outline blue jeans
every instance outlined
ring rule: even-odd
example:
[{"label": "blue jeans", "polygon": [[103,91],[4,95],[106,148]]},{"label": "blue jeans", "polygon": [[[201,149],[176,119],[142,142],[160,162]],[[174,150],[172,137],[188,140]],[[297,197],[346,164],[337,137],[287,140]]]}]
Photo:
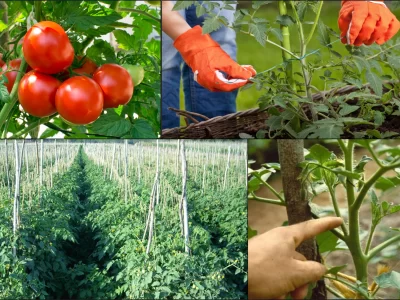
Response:
[{"label": "blue jeans", "polygon": [[[210,118],[224,115],[236,112],[236,99],[238,91],[230,92],[211,92],[200,86],[194,79],[193,73],[189,66],[184,62],[179,52],[174,48],[172,39],[168,37],[165,33],[162,33],[162,129],[178,127],[180,125],[179,119],[174,112],[168,110],[168,107],[180,108],[180,82],[182,77],[185,100],[185,110],[202,114]],[[222,26],[218,31],[212,32],[211,36],[215,41],[221,45],[222,49],[230,55],[232,59],[236,60],[237,49],[236,42],[236,33],[231,29]],[[186,20],[191,27],[198,25],[202,26],[205,17],[196,17],[196,10],[194,4],[187,9],[179,12]],[[220,15],[226,17],[231,24],[234,18],[234,11],[228,10],[223,10]]]}]

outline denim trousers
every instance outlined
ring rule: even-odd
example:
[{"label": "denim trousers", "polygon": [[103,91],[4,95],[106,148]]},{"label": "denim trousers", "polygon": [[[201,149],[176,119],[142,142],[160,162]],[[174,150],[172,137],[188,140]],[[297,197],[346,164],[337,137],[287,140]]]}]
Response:
[{"label": "denim trousers", "polygon": [[[180,108],[180,83],[182,78],[185,101],[185,110],[187,111],[199,113],[211,118],[236,112],[236,103],[237,91],[231,92],[211,92],[200,86],[194,79],[193,73],[189,66],[184,62],[179,52],[174,48],[172,39],[164,33],[162,33],[162,129],[179,127],[179,119],[174,112],[168,110],[168,107]],[[211,33],[211,37],[220,44],[223,50],[228,53],[233,60],[236,60],[237,51],[236,40],[236,34],[233,30],[223,26],[217,31]],[[204,20],[204,16],[196,17],[196,7],[193,5],[187,9],[179,12],[186,20],[191,27],[198,25],[202,26]],[[234,21],[234,11],[228,10],[222,10],[219,15],[226,17],[230,24]]]}]

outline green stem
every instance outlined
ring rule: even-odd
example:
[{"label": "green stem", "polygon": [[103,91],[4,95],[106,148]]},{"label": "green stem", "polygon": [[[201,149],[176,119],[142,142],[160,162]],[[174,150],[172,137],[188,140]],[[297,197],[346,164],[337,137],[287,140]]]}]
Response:
[{"label": "green stem", "polygon": [[365,252],[365,255],[368,255],[370,248],[372,240],[376,227],[377,226],[373,224],[372,226],[371,224],[371,227],[367,242],[364,252]]},{"label": "green stem", "polygon": [[256,196],[252,191],[251,196],[248,196],[248,199],[260,202],[271,204],[282,206],[286,206],[286,203],[273,199],[269,199]]},{"label": "green stem", "polygon": [[[289,85],[295,92],[297,91],[296,84],[293,77],[293,66],[291,60],[290,62],[291,56],[287,51],[283,51],[282,53],[283,59],[286,63],[285,69],[286,73],[286,77]],[[289,27],[287,26],[282,25],[280,26],[283,38],[283,39],[281,43],[282,47],[291,52],[291,47],[290,34]],[[289,15],[288,14],[288,13],[286,5],[286,1],[279,0],[279,11],[281,16]]]},{"label": "green stem", "polygon": [[335,290],[330,287],[331,286],[326,286],[327,290],[335,296],[339,298],[337,299],[344,299],[344,296],[339,293]]},{"label": "green stem", "polygon": [[281,195],[270,185],[265,181],[257,174],[253,174],[257,179],[261,181],[261,183],[267,187],[282,203],[285,203],[285,201]]},{"label": "green stem", "polygon": [[313,98],[312,91],[310,86],[311,82],[311,77],[308,68],[306,57],[305,57],[307,53],[307,45],[305,41],[305,36],[303,26],[298,14],[296,8],[294,1],[290,1],[298,30],[299,34],[301,49],[301,58],[300,60],[304,79],[307,97],[312,104],[309,104],[309,108],[311,112],[313,121],[317,121],[318,119],[318,114],[314,107],[313,102]]},{"label": "green stem", "polygon": [[117,9],[120,1],[113,1],[110,5],[110,7],[108,8],[115,10]]},{"label": "green stem", "polygon": [[29,124],[28,126],[16,133],[11,137],[11,139],[15,139],[19,138],[24,135],[29,133],[31,131],[39,126],[48,122],[53,118],[57,115],[56,114],[49,117],[45,117],[38,120]]},{"label": "green stem", "polygon": [[[327,184],[326,180],[325,178],[325,183],[328,187],[329,192],[332,200],[332,204],[333,204],[336,215],[338,217],[342,218],[340,211],[340,209],[338,205],[338,202],[336,198],[335,192],[332,187],[332,186]],[[341,226],[341,227],[344,234],[346,236],[348,235],[348,231],[346,226],[343,222]]]},{"label": "green stem", "polygon": [[146,16],[158,22],[160,22],[162,21],[158,18],[144,11],[138,9],[128,8],[118,8],[118,11],[131,12],[141,14]]},{"label": "green stem", "polygon": [[319,1],[319,5],[318,10],[316,14],[316,17],[314,21],[313,27],[312,27],[310,32],[305,42],[305,45],[308,45],[312,38],[315,32],[316,28],[318,24],[322,9],[324,0],[320,0],[322,1]]},{"label": "green stem", "polygon": [[382,163],[381,162],[375,152],[372,148],[370,143],[367,143],[367,148],[370,153],[372,156],[374,160],[378,165],[379,167],[383,167]]},{"label": "green stem", "polygon": [[10,95],[10,99],[9,102],[4,105],[0,112],[0,128],[2,127],[9,117],[9,115],[11,111],[16,103],[18,99],[18,94],[17,94],[19,83],[24,73],[25,68],[26,70],[27,64],[23,56],[22,59],[18,74],[17,75],[13,88]]},{"label": "green stem", "polygon": [[371,299],[369,295],[368,296],[368,292],[357,287],[357,286],[350,283],[348,281],[342,280],[336,277],[326,276],[324,276],[324,278],[337,281],[349,287],[354,291],[360,294],[366,298],[364,299]]},{"label": "green stem", "polygon": [[387,240],[374,248],[370,251],[368,256],[367,259],[368,261],[372,259],[375,256],[381,251],[390,245],[398,241],[400,241],[400,235],[397,235]]},{"label": "green stem", "polygon": [[40,22],[41,20],[41,7],[42,1],[34,1],[35,11],[35,18],[37,22]]}]

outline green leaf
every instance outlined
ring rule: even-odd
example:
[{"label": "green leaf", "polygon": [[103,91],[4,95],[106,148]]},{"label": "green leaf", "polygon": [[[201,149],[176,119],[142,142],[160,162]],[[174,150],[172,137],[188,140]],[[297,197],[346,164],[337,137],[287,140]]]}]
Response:
[{"label": "green leaf", "polygon": [[271,33],[280,41],[283,41],[283,36],[281,30],[278,28],[269,28],[271,29],[267,31]]},{"label": "green leaf", "polygon": [[222,27],[222,24],[217,16],[209,18],[208,18],[204,21],[202,29],[203,33],[203,34],[207,34],[217,30]]},{"label": "green leaf", "polygon": [[50,128],[48,128],[41,134],[40,139],[44,139],[52,137],[58,133],[58,131]]},{"label": "green leaf", "polygon": [[339,113],[341,116],[345,116],[350,114],[360,109],[360,107],[355,105],[349,105],[346,103],[345,103],[341,105],[341,109],[340,109]]},{"label": "green leaf", "polygon": [[362,173],[364,172],[364,168],[367,163],[371,161],[373,161],[373,159],[365,155],[364,155],[360,161],[359,162],[354,169],[354,171],[358,173]]},{"label": "green leaf", "polygon": [[95,40],[94,44],[88,49],[86,53],[88,57],[89,57],[97,63],[95,64],[101,65],[107,63],[114,63],[118,62],[116,60],[115,51],[111,46],[110,44],[105,41],[101,40]]},{"label": "green leaf", "polygon": [[319,19],[318,26],[318,41],[324,46],[326,46],[330,44],[331,42],[330,36],[326,25],[320,20]]},{"label": "green leaf", "polygon": [[135,44],[135,36],[133,35],[129,35],[126,31],[122,30],[115,30],[113,33],[115,37],[118,44],[119,48],[126,50],[134,49],[136,47]]},{"label": "green leaf", "polygon": [[173,8],[174,11],[179,10],[183,10],[188,8],[197,2],[195,1],[179,0],[177,0],[176,3]]},{"label": "green leaf", "polygon": [[337,275],[337,273],[344,269],[347,265],[340,265],[342,266],[338,266],[330,268],[325,274],[330,274]]},{"label": "green leaf", "polygon": [[122,18],[122,16],[114,10],[102,7],[102,9],[98,9],[89,11],[89,15],[85,12],[77,10],[77,12],[75,13],[68,14],[67,19],[64,21],[69,25],[74,25],[78,30],[85,31],[91,28],[95,28],[95,26],[99,26],[108,25]]},{"label": "green leaf", "polygon": [[0,85],[0,102],[7,103],[10,101],[10,96],[7,89],[5,85],[1,84]]},{"label": "green leaf", "polygon": [[102,115],[102,116],[90,126],[94,133],[115,137],[119,137],[123,136],[127,134],[131,128],[131,124],[129,120],[124,119],[119,116],[111,109],[109,109],[106,114]]},{"label": "green leaf", "polygon": [[372,89],[375,93],[376,95],[381,97],[383,94],[383,82],[381,78],[377,75],[374,73],[370,71],[369,70],[366,74],[366,78],[368,82],[369,82]]},{"label": "green leaf", "polygon": [[400,273],[399,273],[395,271],[392,271],[388,273],[385,273],[374,278],[374,281],[382,288],[388,288],[392,287],[397,289],[400,290]]},{"label": "green leaf", "polygon": [[328,231],[317,235],[316,239],[318,244],[318,246],[319,252],[322,253],[333,251],[335,250],[337,244],[338,238],[332,232]]},{"label": "green leaf", "polygon": [[382,112],[378,111],[374,111],[374,123],[379,126],[380,126],[384,123],[385,119],[385,115]]},{"label": "green leaf", "polygon": [[125,138],[136,138],[140,139],[153,138],[157,138],[157,136],[148,121],[144,119],[135,119],[132,125],[132,127],[129,136],[125,136]]},{"label": "green leaf", "polygon": [[310,155],[315,159],[321,164],[322,164],[327,161],[330,160],[332,154],[328,149],[323,146],[319,144],[314,144],[309,150]]},{"label": "green leaf", "polygon": [[279,15],[276,20],[277,23],[283,26],[289,26],[295,24],[296,22],[291,16],[287,15]]},{"label": "green leaf", "polygon": [[255,39],[263,46],[265,45],[266,39],[266,33],[267,29],[266,25],[262,23],[256,24],[251,23],[250,25],[249,23],[249,32],[254,35]]}]

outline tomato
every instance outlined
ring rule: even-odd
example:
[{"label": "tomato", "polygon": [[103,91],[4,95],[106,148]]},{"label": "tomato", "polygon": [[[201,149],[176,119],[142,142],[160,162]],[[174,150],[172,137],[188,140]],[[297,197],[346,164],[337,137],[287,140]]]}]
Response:
[{"label": "tomato", "polygon": [[0,53],[0,68],[4,66],[5,64],[5,63],[2,58],[3,58],[3,54]]},{"label": "tomato", "polygon": [[74,57],[74,50],[67,35],[62,27],[56,23],[49,21],[43,21],[32,26],[28,31],[24,38],[23,45],[23,51],[25,59],[34,70],[49,74],[55,74],[61,72],[66,69],[72,64]]},{"label": "tomato", "polygon": [[143,81],[144,77],[144,70],[142,66],[135,65],[123,64],[122,67],[124,67],[130,74],[132,78],[135,87],[136,86],[138,85]]},{"label": "tomato", "polygon": [[49,116],[57,112],[55,105],[55,97],[57,90],[61,84],[59,80],[49,75],[35,71],[31,71],[24,75],[20,82],[18,89],[18,95],[19,101],[25,112],[37,117],[44,117]]},{"label": "tomato", "polygon": [[67,121],[77,125],[85,125],[94,122],[100,115],[103,109],[103,104],[104,100],[102,91],[99,85],[93,80],[85,76],[77,76],[69,79],[62,83],[58,90],[57,89],[55,104],[60,116]]},{"label": "tomato", "polygon": [[104,97],[104,108],[115,108],[120,105],[124,105],[128,103],[132,97],[134,89],[134,85],[131,77],[127,70],[120,66],[115,64],[104,64],[96,70],[93,75],[93,79],[98,83],[103,91]]},{"label": "tomato", "polygon": [[[98,67],[95,63],[95,62],[91,60],[92,59],[86,57],[83,62],[82,66],[80,68],[74,69],[73,68],[73,72],[83,75],[87,75],[92,76],[95,71]],[[78,55],[78,59],[80,60],[83,58],[79,56]]]},{"label": "tomato", "polygon": [[[21,63],[22,60],[19,58],[17,59],[11,60],[9,63],[9,68],[5,63],[2,67],[2,69],[5,73],[6,78],[7,76],[8,83],[3,84],[7,87],[8,92],[11,93],[11,91],[15,82]],[[28,66],[27,68],[27,72],[31,70],[30,66]],[[8,71],[6,70],[9,69]]]}]

